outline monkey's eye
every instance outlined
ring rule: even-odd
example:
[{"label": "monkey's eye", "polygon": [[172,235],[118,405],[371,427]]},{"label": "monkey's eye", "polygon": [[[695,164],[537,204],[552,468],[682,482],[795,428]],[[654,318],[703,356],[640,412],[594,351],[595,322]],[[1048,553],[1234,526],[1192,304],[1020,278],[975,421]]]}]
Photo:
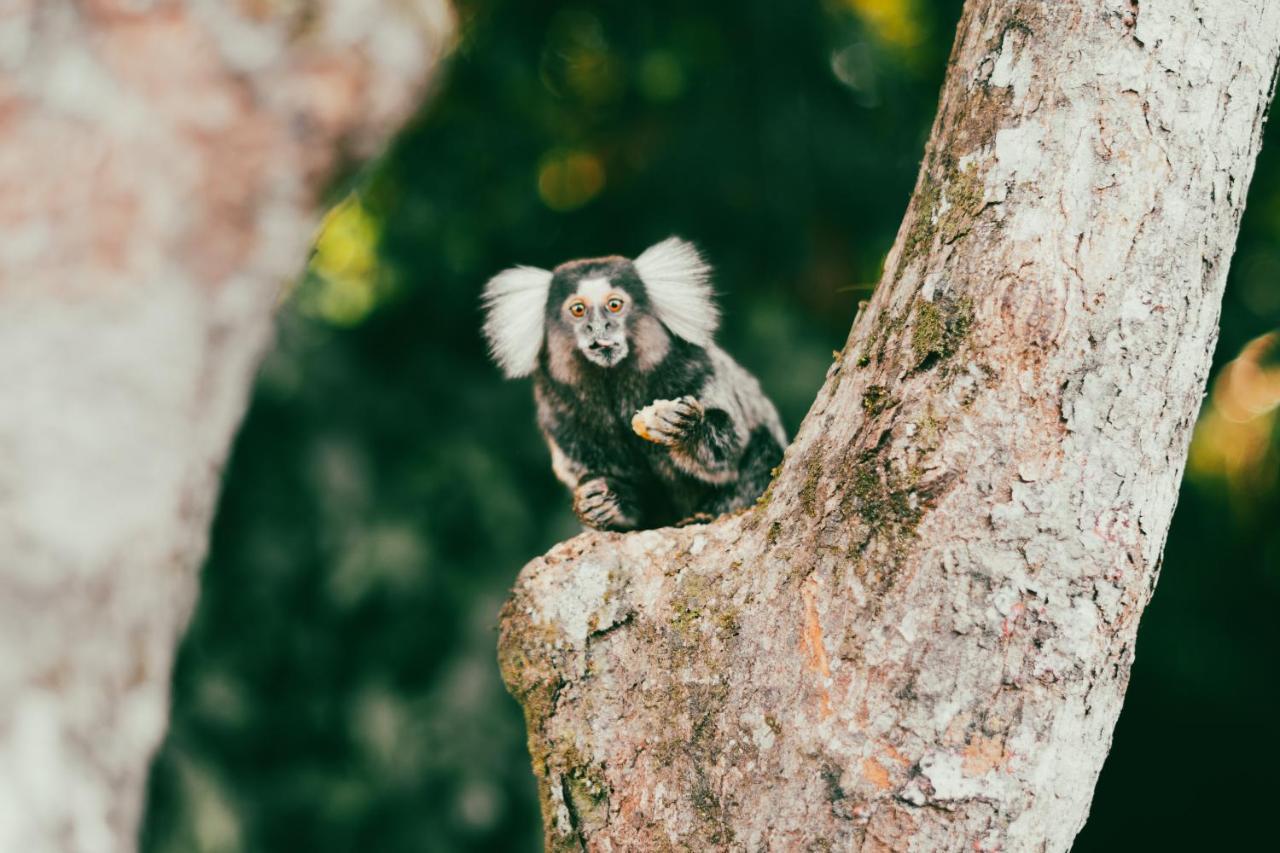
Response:
[{"label": "monkey's eye", "polygon": [[584,316],[586,312],[586,307],[584,303],[580,301],[576,301],[571,304],[568,309],[571,315],[577,318],[580,318]]},{"label": "monkey's eye", "polygon": [[608,300],[606,304],[607,309],[612,313],[617,313],[622,310],[624,303],[622,299],[615,297]]}]

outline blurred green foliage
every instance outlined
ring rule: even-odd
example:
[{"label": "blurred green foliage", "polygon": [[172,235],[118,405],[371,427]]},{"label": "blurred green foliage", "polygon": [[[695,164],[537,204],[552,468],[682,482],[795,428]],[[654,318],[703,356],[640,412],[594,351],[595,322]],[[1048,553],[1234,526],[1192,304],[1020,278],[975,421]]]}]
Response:
[{"label": "blurred green foliage", "polygon": [[[960,3],[917,0],[549,3],[532,0],[466,0],[461,41],[435,98],[382,161],[343,190],[322,230],[310,268],[279,320],[279,346],[266,362],[227,474],[198,609],[176,665],[172,730],[154,765],[142,846],[147,852],[537,850],[538,810],[517,706],[502,692],[494,657],[496,612],[520,565],[577,531],[534,426],[528,385],[502,382],[478,339],[477,293],[488,276],[516,262],[548,266],[578,256],[637,252],[673,232],[697,241],[717,265],[728,348],[760,376],[793,432],[875,280],[905,208],[934,109]],[[1144,621],[1128,702],[1079,851],[1142,845],[1184,850],[1243,831],[1258,817],[1240,794],[1266,789],[1272,760],[1280,597],[1280,495],[1275,476],[1231,476],[1207,431],[1179,507],[1159,591]],[[1223,316],[1222,362],[1280,318],[1280,138],[1262,160]],[[1279,454],[1271,420],[1247,470],[1274,472]]]}]

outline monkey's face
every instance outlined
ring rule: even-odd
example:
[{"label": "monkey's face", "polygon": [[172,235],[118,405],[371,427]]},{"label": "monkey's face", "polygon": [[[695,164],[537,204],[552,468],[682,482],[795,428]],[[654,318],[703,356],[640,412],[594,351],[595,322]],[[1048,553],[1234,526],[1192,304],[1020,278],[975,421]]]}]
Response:
[{"label": "monkey's face", "polygon": [[555,283],[552,287],[548,312],[553,323],[568,334],[583,357],[593,364],[606,368],[612,368],[624,360],[631,351],[628,332],[629,326],[643,311],[643,290],[629,262],[620,258],[594,262],[576,262],[557,269]]},{"label": "monkey's face", "polygon": [[552,377],[564,383],[575,383],[585,362],[610,369],[628,360],[638,371],[649,372],[665,362],[677,337],[696,347],[710,347],[719,317],[709,280],[712,271],[693,245],[674,236],[650,247],[633,261],[617,256],[568,262],[551,271],[522,265],[500,272],[486,284],[483,299],[485,315],[484,333],[493,357],[509,378],[525,377],[536,370],[543,357]]},{"label": "monkey's face", "polygon": [[633,304],[629,294],[622,288],[603,278],[583,280],[577,290],[562,302],[561,309],[564,321],[573,331],[577,347],[585,358],[602,367],[613,367],[626,357],[629,351],[626,330],[627,319]]}]

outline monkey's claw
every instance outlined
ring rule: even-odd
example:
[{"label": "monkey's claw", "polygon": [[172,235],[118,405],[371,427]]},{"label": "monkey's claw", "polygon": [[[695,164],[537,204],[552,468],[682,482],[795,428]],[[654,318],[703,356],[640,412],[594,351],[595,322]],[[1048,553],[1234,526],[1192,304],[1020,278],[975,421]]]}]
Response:
[{"label": "monkey's claw", "polygon": [[603,530],[617,530],[628,529],[634,526],[634,520],[621,498],[611,489],[604,478],[598,477],[581,483],[574,491],[573,508],[580,521],[590,527]]},{"label": "monkey's claw", "polygon": [[704,411],[697,399],[691,396],[685,396],[674,400],[657,400],[637,412],[632,420],[632,428],[641,438],[665,446],[673,446],[685,443],[703,419]]}]

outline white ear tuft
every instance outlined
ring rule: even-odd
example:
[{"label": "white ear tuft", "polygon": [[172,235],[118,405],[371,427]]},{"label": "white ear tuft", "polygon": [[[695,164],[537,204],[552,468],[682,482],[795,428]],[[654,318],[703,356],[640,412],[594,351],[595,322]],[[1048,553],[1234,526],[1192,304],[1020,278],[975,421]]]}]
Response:
[{"label": "white ear tuft", "polygon": [[545,332],[545,310],[553,274],[543,269],[522,266],[505,270],[489,280],[485,287],[482,300],[486,315],[483,331],[492,356],[508,378],[517,378],[529,375],[535,369]]},{"label": "white ear tuft", "polygon": [[676,335],[700,346],[710,346],[720,319],[710,284],[711,268],[694,245],[677,237],[671,237],[649,248],[633,262],[659,319]]}]

